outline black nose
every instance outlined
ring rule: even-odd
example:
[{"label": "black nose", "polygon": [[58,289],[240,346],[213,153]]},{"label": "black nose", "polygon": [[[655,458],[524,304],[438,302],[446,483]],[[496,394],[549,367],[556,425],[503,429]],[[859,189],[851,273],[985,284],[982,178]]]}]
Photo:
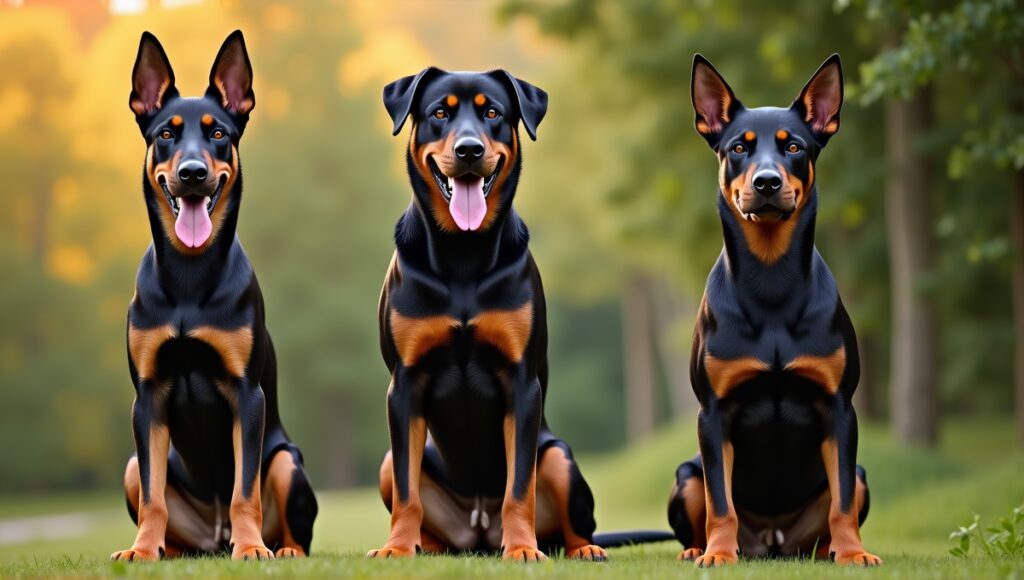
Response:
[{"label": "black nose", "polygon": [[780,174],[776,171],[769,169],[757,171],[753,177],[753,186],[756,191],[763,194],[770,195],[777,192],[782,186],[782,179]]},{"label": "black nose", "polygon": [[196,160],[188,160],[180,163],[178,170],[178,176],[181,182],[189,186],[196,186],[203,182],[207,176],[207,167],[203,162]]},{"label": "black nose", "polygon": [[458,158],[468,163],[472,163],[480,159],[484,153],[484,145],[480,140],[474,137],[464,137],[457,140],[454,146],[455,153]]}]

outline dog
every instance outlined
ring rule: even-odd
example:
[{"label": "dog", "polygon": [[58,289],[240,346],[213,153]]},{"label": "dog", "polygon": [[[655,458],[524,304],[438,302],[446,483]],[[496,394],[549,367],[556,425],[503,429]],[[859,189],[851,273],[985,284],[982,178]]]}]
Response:
[{"label": "dog", "polygon": [[265,322],[264,301],[252,267],[235,234],[243,187],[238,146],[255,101],[252,85],[252,69],[240,30],[227,37],[213,64],[206,95],[194,99],[179,96],[171,66],[159,41],[151,33],[143,33],[132,75],[130,105],[147,145],[142,186],[153,239],[138,268],[135,294],[129,306],[127,336],[130,374],[137,393],[131,414],[136,450],[125,471],[125,490],[129,513],[139,528],[132,548],[113,553],[112,560],[153,560],[182,554],[230,552],[233,559],[262,560],[277,557],[300,557],[309,554],[317,503],[303,468],[302,454],[288,437],[279,419],[275,353]]},{"label": "dog", "polygon": [[380,495],[392,515],[388,542],[367,556],[378,558],[412,556],[419,552],[501,551],[505,560],[536,561],[547,558],[542,550],[563,547],[568,558],[604,560],[608,553],[594,543],[594,498],[566,443],[556,438],[547,425],[542,408],[548,381],[546,309],[540,274],[528,247],[528,229],[512,207],[522,163],[518,125],[533,139],[547,108],[546,92],[501,70],[486,72],[448,72],[432,67],[387,85],[382,96],[397,136],[409,116],[413,122],[406,160],[414,200],[395,225],[396,250],[385,278],[378,308],[381,352],[392,377],[386,401],[391,444],[380,470]]},{"label": "dog", "polygon": [[789,108],[745,108],[708,60],[696,54],[691,77],[696,128],[718,156],[720,162],[718,208],[724,235],[724,250],[710,273],[698,314],[692,347],[691,382],[700,404],[698,419],[699,456],[679,466],[669,504],[669,522],[685,549],[678,557],[705,567],[737,562],[738,552],[752,556],[811,554],[831,555],[837,564],[879,565],[882,560],[864,550],[859,529],[867,514],[869,499],[865,471],[856,464],[857,422],[851,400],[859,379],[859,357],[854,329],[838,293],[833,276],[815,247],[813,238],[817,205],[816,160],[839,126],[844,84],[839,56],[831,55],[814,74]]}]

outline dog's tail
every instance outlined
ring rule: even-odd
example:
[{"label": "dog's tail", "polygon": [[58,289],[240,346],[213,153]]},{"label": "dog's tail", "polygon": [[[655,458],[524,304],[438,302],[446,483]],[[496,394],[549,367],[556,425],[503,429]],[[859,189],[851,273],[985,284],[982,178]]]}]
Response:
[{"label": "dog's tail", "polygon": [[624,531],[593,534],[593,543],[603,548],[612,548],[631,545],[676,540],[675,536],[672,532],[657,530],[636,530],[632,531]]}]

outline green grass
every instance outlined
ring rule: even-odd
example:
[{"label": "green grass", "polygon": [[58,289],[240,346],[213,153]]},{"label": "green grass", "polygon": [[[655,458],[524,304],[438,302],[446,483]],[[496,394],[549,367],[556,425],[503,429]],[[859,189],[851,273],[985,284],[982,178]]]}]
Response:
[{"label": "green grass", "polygon": [[[709,575],[673,559],[679,548],[672,543],[612,550],[610,562],[603,564],[579,563],[554,558],[537,566],[506,564],[494,557],[425,557],[410,561],[366,561],[362,554],[386,540],[389,519],[374,490],[320,492],[321,511],[314,534],[314,557],[307,560],[240,564],[223,557],[171,561],[150,565],[126,565],[107,562],[109,552],[129,546],[135,534],[119,493],[0,498],[0,521],[72,512],[89,527],[77,532],[73,521],[62,529],[68,536],[57,539],[34,538],[19,544],[0,545],[0,576],[68,575],[164,577],[173,576],[233,577],[259,575],[282,577],[594,577],[662,578],[671,575]],[[839,569],[827,562],[791,561],[744,561],[738,567],[711,572],[720,577],[818,578],[825,576],[917,577],[932,578],[983,577],[1024,577],[1024,560],[956,559],[948,555],[948,533],[978,513],[991,522],[1024,500],[1024,454],[1013,451],[1011,426],[1005,421],[957,421],[946,425],[941,448],[930,452],[894,446],[884,429],[868,425],[862,429],[859,458],[866,467],[872,495],[871,513],[862,533],[867,547],[886,561],[878,570]],[[671,428],[632,448],[612,455],[579,458],[581,466],[596,496],[599,529],[666,528],[665,505],[674,467],[696,448],[692,422]]]}]

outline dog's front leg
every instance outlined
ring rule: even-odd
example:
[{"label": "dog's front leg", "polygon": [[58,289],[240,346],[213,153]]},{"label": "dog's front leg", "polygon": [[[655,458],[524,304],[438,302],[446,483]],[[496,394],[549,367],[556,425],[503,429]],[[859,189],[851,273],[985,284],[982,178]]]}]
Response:
[{"label": "dog's front leg", "polygon": [[848,398],[841,392],[834,397],[832,409],[832,435],[822,442],[822,457],[826,470],[831,498],[829,514],[829,529],[831,537],[830,553],[838,565],[878,566],[882,563],[881,559],[865,551],[860,537],[858,516],[860,509],[856,487],[857,420],[855,412]]},{"label": "dog's front leg", "polygon": [[390,534],[384,547],[370,551],[366,556],[373,558],[409,557],[422,550],[421,533],[424,513],[420,497],[420,474],[426,438],[426,421],[422,414],[421,396],[417,384],[406,369],[399,367],[394,372],[387,399],[387,415],[391,442],[393,479],[392,492],[392,512]]},{"label": "dog's front leg", "polygon": [[538,548],[536,532],[536,470],[538,438],[542,415],[542,392],[538,378],[526,379],[520,376],[512,384],[510,405],[504,420],[504,434],[507,470],[506,487],[502,508],[502,542],[503,558],[507,560],[532,561],[544,560],[546,556]]},{"label": "dog's front leg", "polygon": [[696,566],[707,567],[734,563],[738,562],[738,519],[731,495],[732,487],[733,449],[731,442],[724,437],[722,426],[722,418],[717,408],[717,400],[712,400],[707,406],[702,408],[698,416],[698,436],[704,472],[707,521],[706,526],[707,548],[704,554],[696,558]]},{"label": "dog's front leg", "polygon": [[139,560],[152,561],[160,559],[164,555],[168,513],[165,494],[169,446],[169,433],[164,405],[165,392],[162,386],[153,381],[137,378],[137,395],[133,405],[132,420],[139,473],[140,489],[137,536],[131,548],[113,553],[110,559],[129,561]]},{"label": "dog's front leg", "polygon": [[229,512],[231,531],[232,558],[236,560],[258,560],[273,559],[274,555],[265,545],[261,534],[262,524],[262,510],[260,489],[262,452],[265,420],[265,400],[262,388],[245,378],[240,378],[232,385],[235,401],[235,415],[232,433],[234,456],[234,484]]}]

